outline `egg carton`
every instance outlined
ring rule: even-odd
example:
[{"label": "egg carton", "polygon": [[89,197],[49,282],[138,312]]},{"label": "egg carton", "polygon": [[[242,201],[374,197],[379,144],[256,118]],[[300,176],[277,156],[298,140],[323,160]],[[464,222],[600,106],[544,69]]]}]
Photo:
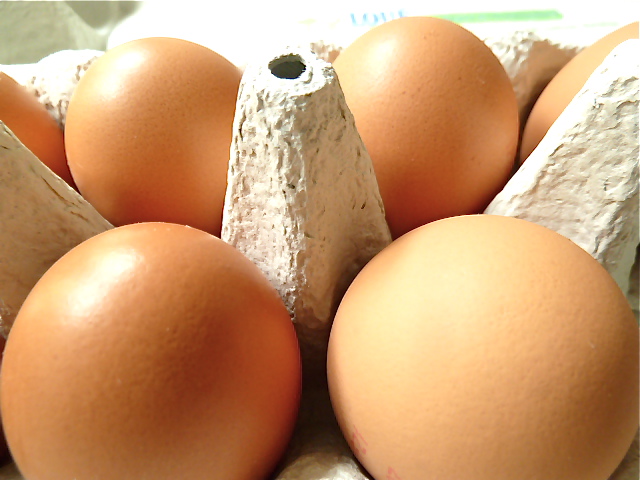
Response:
[{"label": "egg carton", "polygon": [[[371,478],[356,460],[333,415],[324,374],[324,357],[333,314],[345,288],[366,262],[391,241],[370,158],[361,140],[329,62],[341,48],[318,41],[307,45],[283,48],[245,68],[238,100],[221,237],[251,258],[278,289],[291,313],[299,335],[305,368],[303,393],[299,417],[291,443],[273,480],[363,480]],[[613,276],[638,313],[638,40],[630,40],[616,48],[589,80],[528,159],[486,209],[486,213],[513,216],[538,223],[567,236],[594,256]],[[7,332],[28,291],[52,263],[80,242],[112,227],[90,204],[46,167],[4,126],[0,124],[0,265],[0,321]],[[504,65],[516,92],[522,124],[543,87],[583,47],[562,45],[527,31],[484,40]],[[90,64],[104,52],[97,50],[65,50],[50,55],[36,64],[0,66],[4,71],[33,92],[63,127],[70,95]],[[638,479],[638,436],[611,480]],[[279,62],[299,62],[307,67],[298,78],[283,80],[272,69]],[[244,136],[239,133],[256,126],[255,131],[281,131],[280,140],[289,146],[285,149],[270,136]],[[0,480],[22,480],[14,464],[0,468]],[[258,148],[265,153],[257,166],[247,153]],[[317,143],[308,149],[313,134]]]}]

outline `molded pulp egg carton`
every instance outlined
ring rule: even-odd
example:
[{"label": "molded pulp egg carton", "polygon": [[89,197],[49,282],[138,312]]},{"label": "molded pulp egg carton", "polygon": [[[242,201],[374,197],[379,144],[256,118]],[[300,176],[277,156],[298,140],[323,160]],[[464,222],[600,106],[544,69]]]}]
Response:
[{"label": "molded pulp egg carton", "polygon": [[[230,158],[222,237],[253,260],[279,290],[295,322],[306,367],[300,417],[289,448],[273,479],[283,480],[362,480],[370,478],[353,456],[333,416],[323,370],[328,333],[339,296],[364,264],[391,241],[370,159],[360,139],[330,63],[342,47],[321,37],[303,42],[270,46],[246,63],[239,95]],[[487,208],[486,213],[518,217],[542,224],[574,240],[607,268],[638,312],[638,40],[630,40],[617,47],[596,71],[530,157]],[[42,273],[57,259],[83,240],[113,227],[79,195],[51,172],[0,122],[0,264],[5,265],[0,273],[0,324],[7,331],[23,299]],[[530,31],[517,31],[483,39],[503,64],[515,88],[523,123],[538,94],[554,75],[585,46],[552,40]],[[92,49],[63,50],[52,54],[35,63],[0,66],[2,70],[32,91],[63,127],[70,96],[86,69],[104,51]],[[238,133],[255,123],[287,125],[280,138],[291,146],[280,159],[273,138],[244,136]],[[611,480],[638,479],[638,436]],[[281,81],[268,66],[294,58],[307,66],[299,78]],[[0,468],[0,480],[22,480],[14,464]],[[266,151],[258,166],[244,152],[256,150]],[[604,181],[619,183],[615,189],[602,189]],[[305,230],[318,232],[313,241],[304,235]],[[295,256],[303,267],[287,267]],[[312,136],[320,148],[306,148]],[[269,218],[254,215],[254,211],[269,211]],[[273,225],[298,225],[288,229],[273,229]],[[300,185],[296,190],[287,189],[288,184]],[[308,209],[291,208],[304,203]],[[599,148],[587,148],[596,141]]]}]

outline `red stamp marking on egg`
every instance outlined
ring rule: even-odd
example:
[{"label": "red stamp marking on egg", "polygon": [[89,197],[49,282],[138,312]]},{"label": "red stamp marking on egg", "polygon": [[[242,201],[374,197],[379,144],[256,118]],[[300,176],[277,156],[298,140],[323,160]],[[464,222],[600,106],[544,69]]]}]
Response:
[{"label": "red stamp marking on egg", "polygon": [[366,455],[367,449],[367,443],[362,435],[354,425],[353,428],[353,432],[351,437],[353,446],[353,450],[356,456],[362,456]]},{"label": "red stamp marking on egg", "polygon": [[389,467],[385,478],[387,479],[385,480],[402,480],[398,473],[391,467]]}]

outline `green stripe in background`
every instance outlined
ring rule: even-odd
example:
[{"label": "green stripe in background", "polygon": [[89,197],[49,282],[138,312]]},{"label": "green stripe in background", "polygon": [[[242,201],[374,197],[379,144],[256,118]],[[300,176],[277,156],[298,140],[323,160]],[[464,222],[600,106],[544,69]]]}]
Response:
[{"label": "green stripe in background", "polygon": [[540,21],[559,20],[563,18],[562,14],[555,10],[534,10],[530,11],[496,12],[461,13],[438,15],[433,16],[443,18],[458,23],[473,23],[496,22],[511,22],[534,21]]}]

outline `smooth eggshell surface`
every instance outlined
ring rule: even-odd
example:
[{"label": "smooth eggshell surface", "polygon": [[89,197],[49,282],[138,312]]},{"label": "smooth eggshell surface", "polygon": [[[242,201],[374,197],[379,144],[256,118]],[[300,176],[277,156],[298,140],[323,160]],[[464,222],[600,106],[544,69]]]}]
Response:
[{"label": "smooth eggshell surface", "polygon": [[541,93],[527,119],[523,133],[520,154],[520,162],[525,161],[560,115],[583,86],[596,69],[616,46],[628,39],[638,38],[639,22],[634,22],[610,33],[583,50],[558,72]]},{"label": "smooth eggshell surface", "polygon": [[26,88],[4,73],[0,71],[0,119],[34,155],[57,175],[70,185],[75,187],[67,162],[63,132],[52,115],[47,110]]},{"label": "smooth eggshell surface", "polygon": [[237,250],[208,233],[177,224],[142,223],[113,229],[89,239],[66,254],[45,273],[23,304],[7,341],[0,386],[4,426],[11,453],[25,478],[43,480],[80,479],[122,480],[127,479],[254,480],[266,478],[284,452],[296,419],[301,385],[300,355],[294,328],[281,298],[257,267]]},{"label": "smooth eggshell surface", "polygon": [[638,326],[625,297],[605,269],[585,251],[553,231],[523,220],[487,214],[448,218],[423,226],[395,241],[367,264],[351,285],[339,307],[331,332],[328,356],[328,377],[332,404],[344,434],[358,459],[376,480],[466,479],[483,480],[543,479],[548,480],[602,480],[608,478],[627,452],[638,426]]},{"label": "smooth eggshell surface", "polygon": [[357,128],[372,159],[391,232],[395,238],[420,225],[449,216],[481,212],[506,183],[513,168],[519,136],[519,119],[515,92],[503,67],[491,50],[471,32],[448,20],[428,17],[406,17],[387,22],[366,32],[343,50],[333,63],[348,105],[354,116]]},{"label": "smooth eggshell surface", "polygon": [[70,100],[65,127],[67,153],[72,174],[83,196],[112,224],[119,225],[144,221],[162,221],[189,225],[219,236],[220,233],[235,104],[242,72],[224,57],[201,45],[175,38],[143,38],[114,47],[96,60],[81,79]]}]

